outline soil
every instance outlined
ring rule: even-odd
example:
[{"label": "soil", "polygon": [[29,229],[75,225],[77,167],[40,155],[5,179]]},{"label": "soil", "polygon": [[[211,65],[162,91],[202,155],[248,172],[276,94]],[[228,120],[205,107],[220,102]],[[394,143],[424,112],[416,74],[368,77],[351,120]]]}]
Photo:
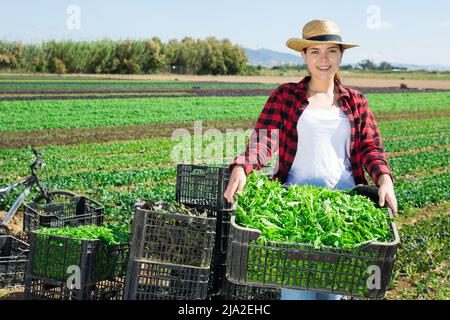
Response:
[{"label": "soil", "polygon": [[[0,147],[13,148],[20,148],[32,145],[38,146],[47,145],[66,145],[82,143],[97,143],[113,141],[171,137],[172,133],[175,129],[185,129],[193,134],[193,122],[174,122],[172,123],[165,123],[138,125],[122,126],[110,126],[90,128],[81,128],[59,129],[6,132],[0,132]],[[438,113],[434,111],[411,111],[407,113],[402,111],[398,112],[382,112],[374,114],[377,122],[414,119],[446,118],[450,116],[450,110],[445,110]],[[253,129],[257,119],[247,119],[235,120],[210,120],[202,122],[203,130],[214,128],[224,132],[228,129]]]},{"label": "soil", "polygon": [[[40,89],[34,90],[0,90],[0,101],[18,101],[41,100],[62,100],[95,99],[152,98],[179,98],[197,96],[201,97],[210,96],[236,97],[249,96],[269,96],[275,88],[244,88],[196,89],[114,89],[116,90],[98,88],[96,89],[44,90]],[[449,91],[449,89],[444,90],[440,89],[420,89],[414,88],[402,89],[398,87],[384,87],[380,88],[360,87],[353,87],[364,94],[371,93],[415,93]],[[8,94],[27,94],[27,96],[8,96]],[[191,83],[192,88],[198,87],[199,83]],[[96,83],[89,83],[90,86]],[[64,83],[54,83],[58,85]],[[140,93],[138,94],[129,94],[131,93]]]},{"label": "soil", "polygon": [[402,292],[406,289],[412,290],[415,286],[414,287],[413,281],[408,278],[404,277],[400,277],[402,278],[397,279],[396,287],[386,292],[386,294],[385,299],[390,300],[397,300],[401,299],[402,295]]},{"label": "soil", "polygon": [[[386,292],[386,300],[405,300],[403,292],[406,288],[410,291],[416,291],[417,286],[413,280],[409,278],[405,277],[399,277],[397,280],[396,286],[390,290]],[[414,274],[414,278],[417,282],[418,279],[424,279],[429,278],[429,272],[434,271],[430,270],[428,272],[418,273]],[[449,264],[449,261],[445,261],[434,270],[438,272],[448,268]],[[430,297],[426,298],[430,300]],[[415,299],[420,299],[416,297]]]},{"label": "soil", "polygon": [[18,287],[16,288],[0,289],[0,300],[24,300],[24,288],[22,287]]},{"label": "soil", "polygon": [[400,215],[400,219],[397,223],[398,230],[402,228],[402,226],[407,225],[414,224],[418,222],[431,219],[441,214],[446,215],[450,215],[450,205],[449,201],[443,201],[443,202],[431,204],[427,206],[420,208],[414,208],[409,211],[406,215]]},{"label": "soil", "polygon": [[401,156],[415,154],[424,152],[429,151],[435,151],[439,150],[446,149],[450,148],[450,145],[441,145],[439,146],[434,146],[417,149],[413,149],[402,151],[387,153],[388,157],[394,158],[395,157],[399,157]]},{"label": "soil", "polygon": [[[278,84],[290,82],[298,82],[303,78],[298,76],[293,77],[279,76],[215,76],[177,75],[167,74],[145,75],[113,75],[109,74],[101,75],[73,74],[68,75],[57,76],[53,75],[40,75],[40,77],[44,77],[49,79],[54,78],[59,80],[76,78],[91,79],[105,79],[128,80],[147,80],[170,81],[178,80],[180,81],[203,82],[216,82],[239,83],[253,83]],[[443,89],[450,90],[450,81],[442,80],[406,80],[384,79],[356,78],[345,77],[343,83],[345,86],[364,87],[400,87],[401,82],[405,84],[410,88],[424,88]],[[25,76],[29,76],[29,74],[22,74]]]},{"label": "soil", "polygon": [[[11,220],[8,225],[8,227],[10,230],[12,235],[21,235],[23,230],[23,212],[17,212],[16,214]],[[0,211],[0,222],[5,217],[6,213],[5,211]]]}]

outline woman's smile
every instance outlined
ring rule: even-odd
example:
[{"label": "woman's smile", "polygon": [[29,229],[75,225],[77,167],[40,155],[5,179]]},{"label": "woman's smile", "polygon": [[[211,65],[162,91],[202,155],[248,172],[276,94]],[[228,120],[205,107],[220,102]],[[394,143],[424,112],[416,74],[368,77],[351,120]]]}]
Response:
[{"label": "woman's smile", "polygon": [[325,66],[321,67],[318,67],[316,68],[320,70],[318,71],[323,71],[321,72],[327,71],[331,69],[331,66]]}]

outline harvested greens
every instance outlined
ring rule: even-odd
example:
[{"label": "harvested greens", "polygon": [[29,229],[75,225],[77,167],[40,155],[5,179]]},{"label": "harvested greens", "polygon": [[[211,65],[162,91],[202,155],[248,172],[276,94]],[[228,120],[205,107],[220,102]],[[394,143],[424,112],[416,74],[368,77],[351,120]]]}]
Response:
[{"label": "harvested greens", "polygon": [[135,206],[145,210],[149,210],[160,213],[173,213],[190,216],[207,217],[207,211],[199,211],[193,208],[191,208],[179,203],[170,203],[162,200],[158,201],[149,200],[143,201],[138,199]]},{"label": "harvested greens", "polygon": [[[74,266],[85,267],[82,262],[87,260],[87,254],[92,255],[93,264],[90,268],[90,280],[96,281],[123,276],[126,270],[129,246],[128,225],[110,225],[102,226],[88,225],[71,228],[40,228],[36,234],[36,240],[32,251],[33,257],[32,271],[34,275],[45,277],[53,280],[66,281],[71,274],[69,267]],[[89,252],[83,249],[83,243],[91,240],[100,240],[98,245],[91,248]],[[62,238],[54,238],[50,236],[57,236]]]},{"label": "harvested greens", "polygon": [[139,258],[149,259],[155,261],[202,267],[209,267],[213,248],[216,224],[215,212],[208,210],[196,210],[177,203],[169,203],[162,201],[139,201],[135,204],[138,209],[135,215],[135,229],[143,230],[143,240],[136,245],[143,246],[137,250],[143,256]]},{"label": "harvested greens", "polygon": [[247,177],[247,181],[243,193],[237,196],[236,222],[242,226],[261,230],[262,234],[259,240],[262,244],[270,242],[287,242],[313,244],[315,248],[329,246],[347,249],[357,248],[366,243],[374,241],[381,242],[390,242],[393,237],[391,229],[392,218],[390,217],[386,208],[377,208],[371,200],[363,196],[357,195],[350,195],[350,191],[337,191],[326,188],[306,185],[292,185],[284,188],[277,180],[271,180],[264,175],[254,172]]},{"label": "harvested greens", "polygon": [[129,236],[127,232],[128,227],[125,225],[109,225],[103,226],[89,225],[86,226],[81,226],[73,228],[65,227],[67,228],[40,228],[38,231],[39,234],[51,235],[72,238],[70,239],[100,240],[107,245],[114,245],[129,242]]}]

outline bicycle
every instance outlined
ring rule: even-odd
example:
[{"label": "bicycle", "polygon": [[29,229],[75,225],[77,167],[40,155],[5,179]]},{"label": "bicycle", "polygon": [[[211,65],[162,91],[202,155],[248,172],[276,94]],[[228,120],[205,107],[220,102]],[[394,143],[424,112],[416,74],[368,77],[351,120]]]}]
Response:
[{"label": "bicycle", "polygon": [[42,203],[63,202],[69,200],[79,195],[71,191],[65,190],[49,190],[42,184],[35,170],[38,169],[46,166],[46,165],[42,158],[42,153],[32,147],[32,151],[36,158],[34,162],[30,165],[31,175],[18,182],[12,184],[4,188],[0,188],[0,197],[6,198],[13,190],[21,186],[25,186],[23,190],[19,195],[0,223],[0,235],[6,235],[10,234],[8,224],[15,215],[35,184],[39,188],[39,194],[32,201],[36,203]]}]

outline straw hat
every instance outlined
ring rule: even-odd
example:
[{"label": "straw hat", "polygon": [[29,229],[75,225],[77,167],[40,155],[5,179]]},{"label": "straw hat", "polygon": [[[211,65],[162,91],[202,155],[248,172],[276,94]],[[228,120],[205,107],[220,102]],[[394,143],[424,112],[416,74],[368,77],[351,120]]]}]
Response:
[{"label": "straw hat", "polygon": [[286,45],[290,48],[297,51],[301,52],[305,48],[313,46],[313,45],[329,43],[330,44],[341,44],[344,50],[349,48],[356,47],[359,45],[343,43],[342,41],[340,29],[336,23],[330,20],[312,20],[306,24],[303,28],[303,39],[293,38],[287,40]]}]

